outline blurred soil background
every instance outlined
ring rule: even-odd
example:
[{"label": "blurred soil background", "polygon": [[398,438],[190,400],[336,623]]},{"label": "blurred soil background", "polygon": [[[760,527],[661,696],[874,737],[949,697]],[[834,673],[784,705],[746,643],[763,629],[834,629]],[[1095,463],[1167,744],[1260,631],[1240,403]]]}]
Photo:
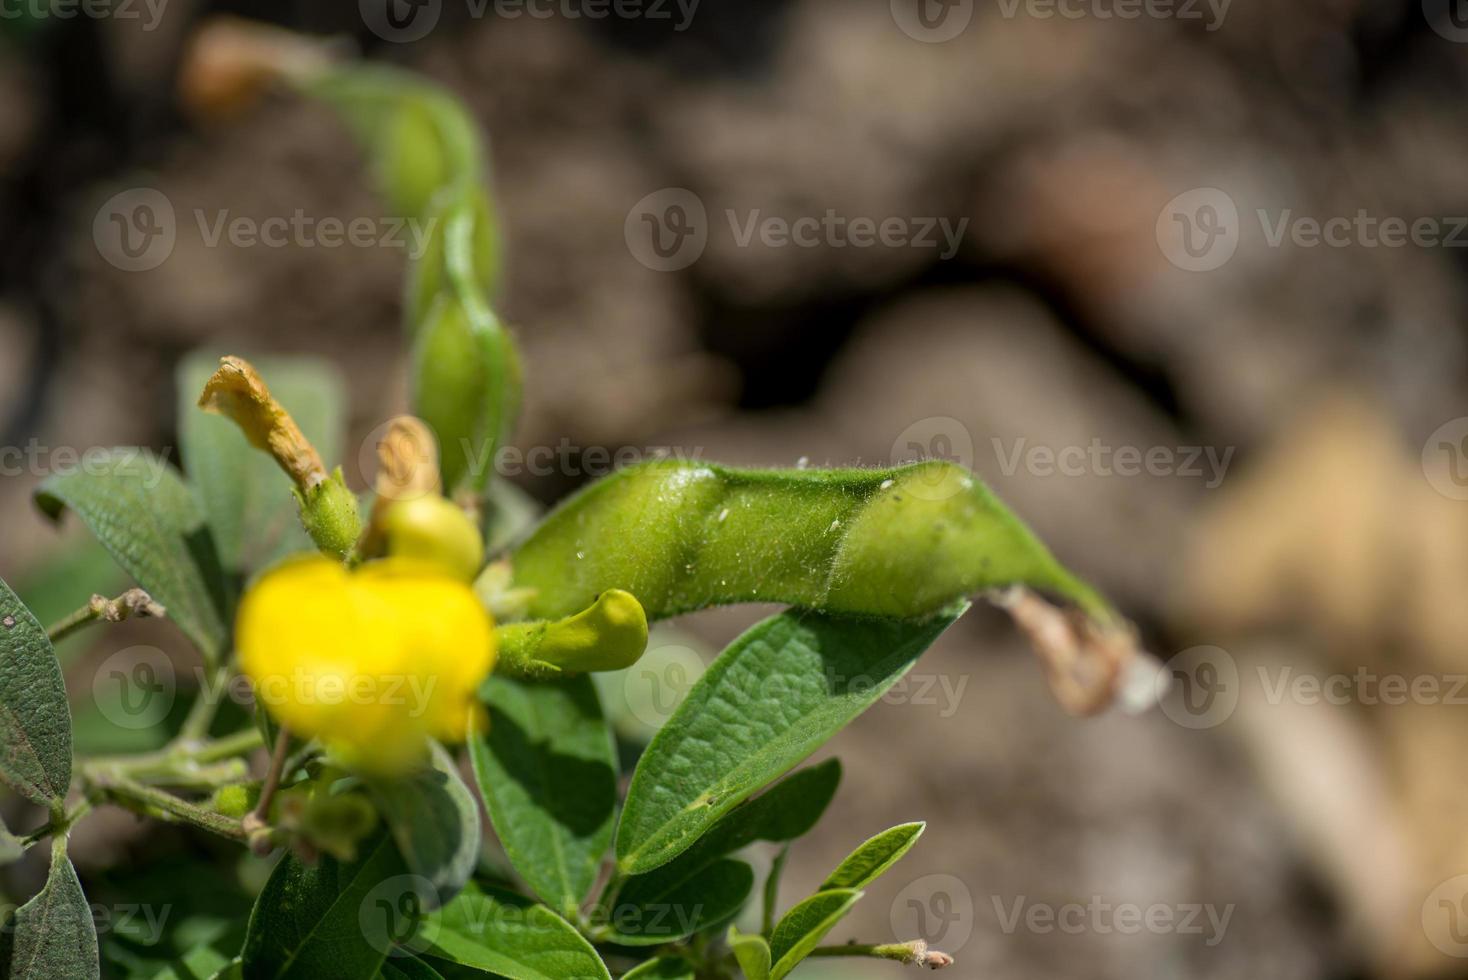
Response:
[{"label": "blurred soil background", "polygon": [[[450,0],[427,38],[403,45],[373,37],[353,4],[170,0],[153,31],[124,19],[12,20],[0,50],[0,424],[4,447],[174,446],[175,365],[194,348],[317,355],[341,365],[351,388],[350,481],[362,438],[405,406],[401,248],[210,247],[188,219],[167,262],[142,274],[109,265],[92,238],[99,204],[127,187],[158,188],[182,217],[197,208],[243,216],[381,214],[360,154],[329,110],[280,93],[223,119],[183,112],[176,88],[186,40],[204,17],[228,12],[299,30],[428,74],[466,99],[489,135],[508,257],[501,311],[517,328],[529,381],[518,446],[577,447],[553,472],[512,478],[547,503],[586,480],[586,448],[662,447],[738,464],[888,464],[933,451],[968,463],[1072,566],[1116,599],[1160,658],[1221,647],[1234,706],[1199,724],[1181,708],[1079,721],[1063,714],[1013,627],[997,612],[978,608],[919,664],[913,680],[832,743],[848,775],[818,834],[794,853],[783,894],[795,901],[863,838],[904,820],[929,820],[924,840],[832,936],[874,942],[924,935],[959,958],[953,978],[1415,978],[1465,976],[1468,852],[1468,700],[1392,705],[1354,685],[1338,705],[1274,696],[1262,678],[1468,675],[1468,503],[1440,490],[1435,431],[1468,412],[1468,252],[1453,247],[1273,246],[1253,216],[1468,216],[1468,34],[1435,5],[1364,0],[1235,0],[1220,23],[1177,17],[1037,16],[1035,4],[961,0],[971,20],[941,43],[912,36],[899,0],[702,1],[683,31],[673,19],[474,16]],[[963,221],[959,248],[741,245],[729,214]],[[101,586],[44,562],[59,538],[29,501],[51,458],[0,481],[0,577],[47,590],[60,614]],[[1224,190],[1240,212],[1238,251],[1221,268],[1192,272],[1171,262],[1157,231],[1171,199],[1200,187]],[[639,262],[627,229],[640,200],[670,186],[692,190],[708,211],[708,246],[688,268],[662,273]],[[1123,930],[1103,912],[1074,930],[1010,924],[1015,904],[1231,909],[1225,928]],[[166,625],[131,624],[70,654],[72,697],[87,700],[99,661],[129,641],[181,652]],[[1166,449],[1173,464],[1128,477],[1099,464],[1059,473],[1032,448]],[[97,839],[77,842],[79,864],[122,848],[140,867],[201,843],[147,840],[119,813]],[[754,618],[745,608],[688,618],[675,642],[713,651]],[[852,963],[827,976],[880,976],[900,969]]]}]

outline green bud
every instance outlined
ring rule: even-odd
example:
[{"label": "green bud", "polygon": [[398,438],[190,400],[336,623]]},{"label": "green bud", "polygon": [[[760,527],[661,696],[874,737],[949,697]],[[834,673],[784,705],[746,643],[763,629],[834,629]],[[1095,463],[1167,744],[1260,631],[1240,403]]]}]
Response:
[{"label": "green bud", "polygon": [[497,629],[500,650],[497,671],[518,676],[554,676],[560,673],[577,673],[621,670],[635,664],[645,651],[648,640],[648,627],[645,612],[637,599],[628,592],[612,589],[601,594],[591,607],[562,620],[510,624]]},{"label": "green bud", "polygon": [[426,560],[442,567],[455,577],[467,581],[473,580],[484,561],[484,548],[480,531],[464,511],[448,500],[435,494],[427,494],[410,499],[394,502],[387,507],[382,519],[389,555]]},{"label": "green bud", "polygon": [[211,807],[216,811],[226,816],[238,818],[242,817],[252,809],[259,795],[259,786],[248,786],[243,783],[219,788],[211,800]]},{"label": "green bud", "polygon": [[312,540],[325,555],[343,560],[354,546],[361,533],[361,520],[359,515],[357,498],[346,485],[339,466],[327,479],[303,491],[295,490],[303,526]]}]

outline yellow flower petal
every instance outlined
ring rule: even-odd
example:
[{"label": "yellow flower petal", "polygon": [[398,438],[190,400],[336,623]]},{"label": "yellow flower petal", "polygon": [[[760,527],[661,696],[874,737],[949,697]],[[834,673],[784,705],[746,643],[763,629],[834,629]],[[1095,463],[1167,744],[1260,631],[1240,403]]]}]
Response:
[{"label": "yellow flower petal", "polygon": [[329,558],[313,557],[288,562],[265,574],[243,597],[237,623],[237,646],[242,670],[254,682],[257,698],[278,721],[300,735],[320,738],[351,767],[381,772],[403,769],[421,757],[428,737],[462,740],[477,704],[476,689],[494,665],[495,645],[491,621],[469,585],[448,576],[433,564],[390,558],[350,572]]}]

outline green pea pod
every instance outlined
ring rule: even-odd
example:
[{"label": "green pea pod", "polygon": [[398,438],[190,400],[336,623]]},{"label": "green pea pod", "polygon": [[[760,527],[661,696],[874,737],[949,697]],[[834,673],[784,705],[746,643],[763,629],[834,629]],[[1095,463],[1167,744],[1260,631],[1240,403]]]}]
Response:
[{"label": "green pea pod", "polygon": [[391,68],[354,64],[309,78],[304,84],[306,92],[334,106],[364,145],[381,187],[392,206],[404,216],[426,217],[435,195],[445,186],[479,181],[484,163],[478,133],[472,118],[452,96],[418,76]]},{"label": "green pea pod", "polygon": [[405,319],[410,336],[414,336],[439,296],[452,288],[453,280],[446,245],[448,237],[445,233],[456,214],[467,214],[470,226],[467,254],[460,261],[467,272],[465,285],[473,288],[490,303],[494,299],[499,278],[501,249],[497,220],[492,199],[481,187],[471,185],[447,189],[432,205],[426,222],[427,234],[423,253],[414,258],[409,273],[404,301]]},{"label": "green pea pod", "polygon": [[496,629],[500,650],[497,672],[532,678],[552,677],[562,673],[577,673],[620,670],[632,666],[647,649],[648,627],[645,612],[636,598],[624,591],[613,589],[603,593],[586,609],[572,616],[550,622],[542,620],[505,625]]},{"label": "green pea pod", "polygon": [[528,613],[535,618],[559,618],[585,607],[600,593],[617,587],[635,594],[652,620],[718,605],[750,601],[775,602],[848,614],[909,618],[933,614],[957,598],[1009,585],[1024,585],[1071,602],[1093,618],[1106,623],[1118,620],[1103,598],[1060,565],[1036,537],[965,468],[934,460],[892,469],[744,470],[701,463],[658,461],[625,469],[584,489],[555,509],[513,555],[514,585],[534,590]]}]

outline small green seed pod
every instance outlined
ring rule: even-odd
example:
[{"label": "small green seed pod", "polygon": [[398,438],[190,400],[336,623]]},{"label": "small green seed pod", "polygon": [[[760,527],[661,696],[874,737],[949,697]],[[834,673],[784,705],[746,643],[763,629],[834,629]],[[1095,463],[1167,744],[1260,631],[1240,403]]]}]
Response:
[{"label": "small green seed pod", "polygon": [[302,525],[312,540],[325,555],[340,559],[345,558],[357,541],[362,528],[357,499],[346,485],[339,466],[329,478],[304,490],[293,490],[298,503]]},{"label": "small green seed pod", "polygon": [[497,672],[519,676],[540,677],[560,674],[621,670],[637,662],[645,651],[648,640],[648,623],[643,607],[635,597],[625,591],[613,589],[600,595],[588,609],[564,619],[510,624],[496,630],[500,648]]}]

